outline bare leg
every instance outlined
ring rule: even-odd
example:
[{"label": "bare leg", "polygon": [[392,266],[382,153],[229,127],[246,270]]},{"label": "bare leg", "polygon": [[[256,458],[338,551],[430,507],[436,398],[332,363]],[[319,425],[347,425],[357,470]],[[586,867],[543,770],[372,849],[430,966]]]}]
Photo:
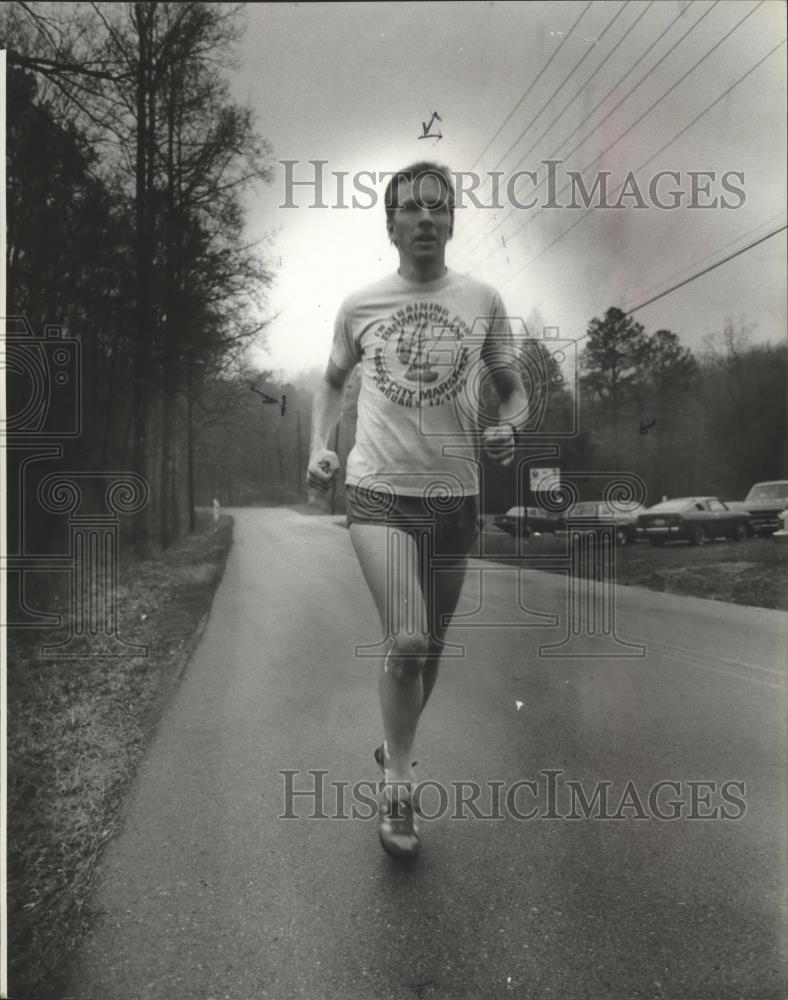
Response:
[{"label": "bare leg", "polygon": [[386,741],[386,780],[390,782],[412,782],[414,778],[411,763],[416,729],[424,698],[422,672],[428,647],[429,627],[419,578],[417,549],[413,538],[404,531],[385,525],[356,523],[349,526],[351,540],[379,613],[385,636],[392,638],[392,645],[379,674],[379,695]]},{"label": "bare leg", "polygon": [[466,573],[467,559],[463,558],[450,566],[427,570],[431,575],[431,581],[424,581],[423,587],[430,626],[430,635],[428,648],[422,675],[422,698],[421,711],[423,711],[435,685],[443,643],[453,613],[457,606]]}]

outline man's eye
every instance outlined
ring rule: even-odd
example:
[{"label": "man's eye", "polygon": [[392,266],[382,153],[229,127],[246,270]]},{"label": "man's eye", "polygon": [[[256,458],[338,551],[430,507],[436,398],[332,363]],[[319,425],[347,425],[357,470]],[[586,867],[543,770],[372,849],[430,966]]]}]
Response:
[{"label": "man's eye", "polygon": [[420,204],[415,202],[410,203],[406,203],[399,207],[402,212],[415,212],[424,209],[432,213],[439,213],[448,211],[447,203],[443,202],[437,204],[429,203]]}]

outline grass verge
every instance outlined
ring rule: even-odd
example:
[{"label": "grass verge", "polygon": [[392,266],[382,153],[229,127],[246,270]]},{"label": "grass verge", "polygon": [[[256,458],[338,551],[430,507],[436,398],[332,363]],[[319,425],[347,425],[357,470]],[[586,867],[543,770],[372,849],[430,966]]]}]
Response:
[{"label": "grass verge", "polygon": [[[742,542],[716,540],[699,547],[678,543],[656,548],[640,541],[616,550],[616,583],[641,586],[653,590],[759,607],[788,610],[788,545],[771,538],[753,538]],[[525,542],[525,566],[530,555],[567,555],[567,535],[531,535]],[[484,527],[484,557],[494,560],[503,556],[510,558],[516,550],[517,542],[498,529]]]},{"label": "grass verge", "polygon": [[[657,548],[642,541],[616,549],[616,583],[640,586],[653,590],[733,603],[788,611],[788,544],[768,537],[747,539],[743,542],[713,540],[700,547],[678,542]],[[566,533],[529,536],[524,542],[520,542],[523,565],[527,566],[529,556],[568,556],[568,538]],[[518,552],[518,541],[488,522],[483,529],[481,558],[508,561]],[[326,498],[319,498],[314,504],[290,504],[289,508],[305,516],[325,516],[329,510]],[[344,516],[344,506],[337,503],[337,514]],[[591,570],[594,563],[586,563]]]},{"label": "grass verge", "polygon": [[[197,531],[154,558],[144,560],[122,557],[117,594],[118,633],[125,641],[149,646],[147,656],[116,658],[88,655],[78,659],[48,659],[41,650],[64,636],[54,630],[9,630],[8,681],[8,900],[9,995],[14,998],[61,996],[68,976],[68,964],[91,921],[90,901],[102,850],[119,829],[121,803],[164,706],[195,645],[223,571],[232,540],[232,519],[222,516],[216,532],[207,514],[200,517]],[[48,582],[45,608],[68,614],[67,580],[59,573]]]}]

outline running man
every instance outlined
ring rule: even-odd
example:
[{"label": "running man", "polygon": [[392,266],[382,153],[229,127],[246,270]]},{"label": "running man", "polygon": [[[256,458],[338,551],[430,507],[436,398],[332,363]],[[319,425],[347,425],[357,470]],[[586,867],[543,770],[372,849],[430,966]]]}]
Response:
[{"label": "running man", "polygon": [[[390,646],[379,673],[379,694],[385,740],[374,754],[384,773],[379,810],[379,833],[383,847],[392,857],[414,858],[420,850],[420,835],[413,807],[414,774],[412,760],[417,725],[435,684],[443,641],[462,589],[468,553],[478,535],[479,441],[494,461],[506,466],[514,459],[515,433],[527,419],[527,401],[514,356],[511,331],[500,296],[492,287],[446,269],[445,252],[454,227],[454,186],[449,170],[425,161],[396,172],[385,189],[387,232],[400,257],[397,272],[347,297],[338,312],[328,366],[314,401],[307,480],[310,486],[326,492],[339,471],[339,458],[329,447],[331,433],[340,416],[345,385],[352,368],[362,366],[356,437],[346,468],[347,515],[350,537]],[[479,414],[480,386],[490,377],[499,399],[498,417],[483,430]]]}]

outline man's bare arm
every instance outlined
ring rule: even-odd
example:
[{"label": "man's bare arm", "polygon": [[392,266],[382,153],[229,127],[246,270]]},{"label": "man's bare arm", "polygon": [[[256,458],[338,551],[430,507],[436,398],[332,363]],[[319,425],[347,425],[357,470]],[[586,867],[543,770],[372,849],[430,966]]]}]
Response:
[{"label": "man's bare arm", "polygon": [[340,418],[345,387],[350,371],[338,368],[330,359],[313,401],[311,439],[307,478],[308,484],[324,491],[328,488],[339,470],[338,456],[329,446],[331,434]]},{"label": "man's bare arm", "polygon": [[528,399],[519,373],[516,355],[510,344],[503,348],[493,341],[489,347],[485,346],[484,357],[499,400],[498,426],[485,429],[483,440],[485,449],[492,459],[502,465],[509,465],[514,458],[515,440],[515,433],[525,425],[528,415]]},{"label": "man's bare arm", "polygon": [[527,421],[528,413],[528,399],[519,372],[512,368],[503,366],[492,368],[490,373],[499,399],[499,423],[510,423],[515,431],[521,429]]}]

